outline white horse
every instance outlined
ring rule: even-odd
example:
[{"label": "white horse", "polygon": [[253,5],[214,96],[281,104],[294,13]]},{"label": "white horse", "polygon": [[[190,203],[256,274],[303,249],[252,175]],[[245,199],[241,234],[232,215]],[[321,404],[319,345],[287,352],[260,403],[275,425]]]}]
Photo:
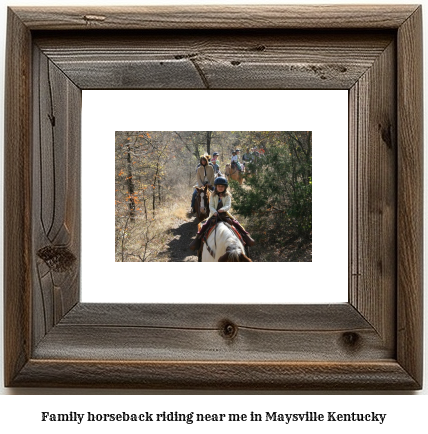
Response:
[{"label": "white horse", "polygon": [[203,246],[202,257],[202,262],[252,262],[251,259],[246,256],[244,246],[237,236],[234,231],[223,222],[219,222],[216,228],[213,229],[206,242]]}]

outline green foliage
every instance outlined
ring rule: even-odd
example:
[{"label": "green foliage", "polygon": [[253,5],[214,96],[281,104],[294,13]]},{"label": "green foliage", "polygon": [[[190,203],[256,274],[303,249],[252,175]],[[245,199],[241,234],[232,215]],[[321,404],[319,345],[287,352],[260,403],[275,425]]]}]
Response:
[{"label": "green foliage", "polygon": [[[284,141],[280,140],[281,136],[271,144],[267,143],[265,155],[256,158],[254,162],[247,165],[250,173],[246,175],[244,184],[240,185],[232,181],[233,199],[234,210],[240,215],[259,221],[254,227],[266,237],[278,238],[282,234],[287,234],[287,238],[298,237],[308,241],[311,239],[312,227],[312,190],[311,167],[311,147],[305,148],[295,145],[293,137],[284,136]],[[299,141],[304,139],[300,136]]]}]

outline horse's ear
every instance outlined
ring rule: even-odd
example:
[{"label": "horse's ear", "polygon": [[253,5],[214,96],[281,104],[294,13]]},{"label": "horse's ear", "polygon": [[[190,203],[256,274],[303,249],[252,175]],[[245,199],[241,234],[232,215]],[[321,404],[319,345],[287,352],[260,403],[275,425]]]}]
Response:
[{"label": "horse's ear", "polygon": [[226,253],[218,259],[218,262],[228,262],[229,254],[228,252]]},{"label": "horse's ear", "polygon": [[241,253],[239,257],[239,262],[254,262],[249,258],[245,255],[245,254]]}]

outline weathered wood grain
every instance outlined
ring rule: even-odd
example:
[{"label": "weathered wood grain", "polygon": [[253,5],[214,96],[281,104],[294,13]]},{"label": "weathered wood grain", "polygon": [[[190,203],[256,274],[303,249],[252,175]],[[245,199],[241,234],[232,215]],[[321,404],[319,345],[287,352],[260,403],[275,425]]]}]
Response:
[{"label": "weathered wood grain", "polygon": [[34,281],[33,300],[33,310],[43,313],[33,317],[33,346],[37,345],[40,340],[79,300],[80,273],[78,260],[80,253],[80,142],[81,90],[72,83],[47,57],[34,46],[33,53],[33,167],[32,224],[33,248],[36,253],[33,258]]},{"label": "weathered wood grain", "polygon": [[5,74],[5,108],[4,201],[4,253],[4,315],[5,337],[4,350],[5,354],[4,373],[6,383],[10,382],[22,368],[30,356],[31,336],[30,330],[32,277],[30,272],[32,251],[31,244],[31,184],[31,129],[30,125],[31,111],[29,100],[31,92],[31,40],[29,31],[14,14],[9,11],[7,27],[7,42]]},{"label": "weathered wood grain", "polygon": [[393,349],[395,345],[396,309],[395,293],[396,289],[396,204],[397,160],[396,89],[395,60],[396,56],[395,42],[392,42],[367,72],[360,79],[350,93],[350,117],[351,131],[355,131],[350,137],[350,161],[351,201],[350,218],[351,271],[350,301],[378,332],[387,346]]},{"label": "weathered wood grain", "polygon": [[304,32],[276,31],[263,31],[250,34],[234,31],[200,31],[189,34],[174,32],[147,32],[136,34],[123,33],[118,39],[117,31],[114,35],[108,33],[98,37],[92,37],[85,31],[80,36],[64,37],[56,33],[37,36],[34,43],[81,89],[98,89],[102,88],[119,89],[252,89],[350,89],[372,65],[394,38],[392,31],[380,32],[322,32],[313,30]]},{"label": "weathered wood grain", "polygon": [[[350,361],[393,358],[395,353],[385,346],[382,339],[369,323],[349,304],[325,305],[238,305],[122,304],[81,304],[72,309],[56,328],[40,343],[33,356],[40,359],[101,360],[117,359],[126,360],[204,360],[291,361],[304,360],[308,361],[333,360]],[[233,327],[233,333],[227,333],[228,327]]]},{"label": "weathered wood grain", "polygon": [[416,389],[418,385],[399,364],[393,361],[358,363],[345,363],[271,362],[176,362],[119,362],[97,361],[92,362],[71,360],[62,361],[54,360],[30,360],[14,381],[17,386],[30,386],[123,388],[166,389],[177,388],[181,389],[270,390],[390,390],[398,389],[405,390]]},{"label": "weathered wood grain", "polygon": [[282,330],[318,330],[323,331],[359,329],[369,330],[372,328],[353,306],[347,303],[337,304],[320,304],[316,305],[304,304],[279,305],[263,304],[230,304],[132,304],[78,303],[60,323],[67,325],[110,326],[163,327],[167,328],[218,329],[221,324],[228,321],[238,325],[257,329]]},{"label": "weathered wood grain", "polygon": [[397,289],[397,300],[399,307],[397,319],[397,340],[398,346],[397,359],[420,384],[422,383],[423,357],[422,339],[423,321],[423,164],[423,90],[422,37],[422,8],[420,7],[398,30],[398,44],[399,52],[397,62],[398,86],[397,90],[398,120],[398,138],[400,145],[398,152],[398,224],[397,228],[398,240],[397,272],[398,276]]},{"label": "weathered wood grain", "polygon": [[336,28],[374,28],[379,29],[392,28],[397,29],[418,7],[414,5],[248,5],[241,6],[220,5],[204,6],[114,7],[49,7],[36,9],[29,7],[14,7],[13,10],[27,27],[33,30],[58,30],[97,29],[216,29],[248,29],[321,28],[325,29]]},{"label": "weathered wood grain", "polygon": [[350,330],[358,337],[359,343],[358,347],[347,348],[344,344],[343,331],[282,331],[256,330],[249,328],[239,328],[236,338],[231,342],[223,340],[217,330],[200,330],[172,328],[159,328],[123,327],[73,326],[57,325],[38,346],[33,354],[33,359],[52,360],[83,360],[92,361],[96,360],[133,361],[247,361],[255,362],[276,361],[336,362],[340,361],[353,362],[376,360],[393,360],[394,354],[386,349],[382,341],[373,329],[364,331]]}]

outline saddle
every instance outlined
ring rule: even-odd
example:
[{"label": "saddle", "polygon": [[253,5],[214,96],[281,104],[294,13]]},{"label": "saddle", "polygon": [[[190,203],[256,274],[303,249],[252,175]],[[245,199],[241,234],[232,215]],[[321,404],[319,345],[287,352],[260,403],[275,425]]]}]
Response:
[{"label": "saddle", "polygon": [[[243,244],[245,244],[244,240],[239,232],[228,220],[233,220],[228,216],[221,216],[221,214],[218,214],[218,218],[216,219],[211,219],[210,225],[205,232],[202,238],[201,243],[201,250],[203,245],[214,230],[216,226],[219,222],[222,222],[226,224],[234,233]],[[198,223],[198,231],[200,231],[202,225],[202,221],[201,223]]]},{"label": "saddle", "polygon": [[[211,233],[214,231],[218,221],[211,226],[211,227],[206,230],[203,237],[202,238],[199,249],[198,250],[198,257],[201,258],[204,245],[206,245],[208,251],[213,258],[215,257],[215,251],[211,248],[207,242],[207,240]],[[228,227],[238,238],[244,245],[246,244],[238,230],[232,225],[226,222],[224,222]]]},{"label": "saddle", "polygon": [[238,163],[234,162],[232,162],[231,165],[231,170],[235,170],[240,172],[243,171],[243,170],[245,166],[243,164],[239,166]]}]

